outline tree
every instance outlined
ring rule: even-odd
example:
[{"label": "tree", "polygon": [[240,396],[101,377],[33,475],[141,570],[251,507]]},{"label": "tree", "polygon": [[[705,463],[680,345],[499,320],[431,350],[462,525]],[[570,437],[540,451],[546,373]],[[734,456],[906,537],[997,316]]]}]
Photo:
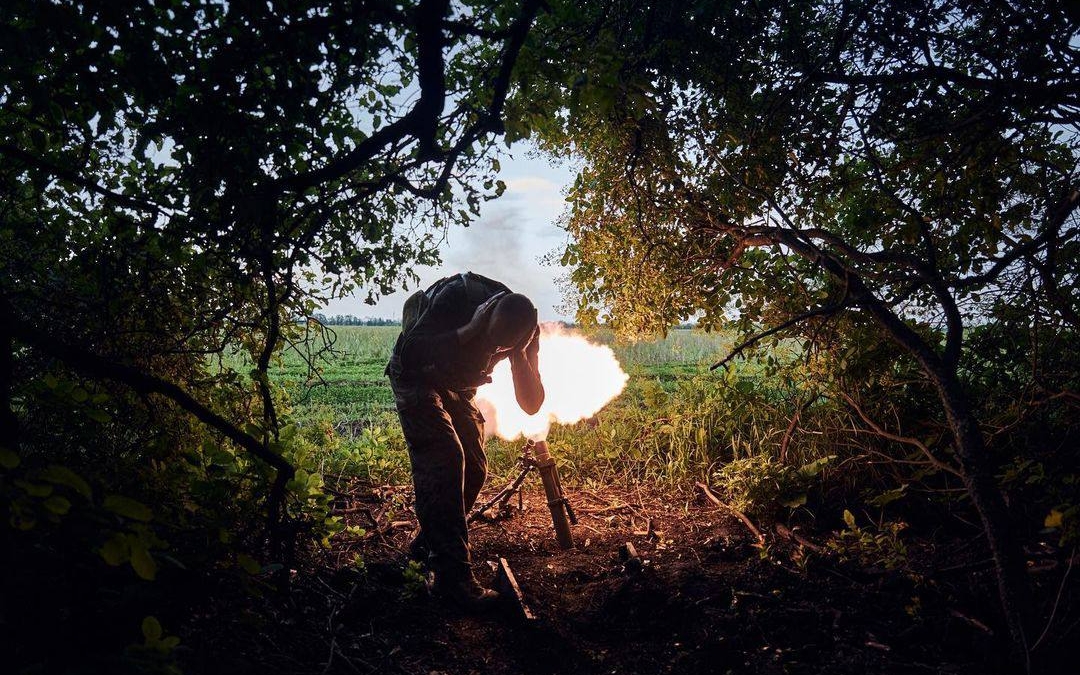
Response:
[{"label": "tree", "polygon": [[[573,188],[566,226],[572,241],[563,255],[580,295],[579,318],[605,321],[628,334],[662,330],[700,312],[699,325],[718,326],[734,311],[745,339],[724,362],[768,338],[848,312],[864,317],[914,361],[940,401],[970,500],[978,511],[996,567],[1002,608],[1015,648],[1025,659],[1032,642],[1026,630],[1027,583],[1021,550],[995,477],[998,467],[988,450],[963,373],[973,358],[967,338],[977,326],[1016,318],[1018,306],[1027,309],[1026,328],[1075,337],[1078,305],[1080,174],[1080,93],[1076,28],[1063,3],[1050,1],[1022,7],[1006,2],[879,3],[845,0],[805,3],[748,2],[675,4],[630,1],[558,8],[544,28],[545,42],[568,58],[539,67],[514,114],[554,152],[579,155],[585,163]],[[546,121],[529,106],[540,100],[563,112]]]},{"label": "tree", "polygon": [[[311,315],[324,298],[364,287],[372,298],[414,277],[411,265],[436,261],[436,233],[474,217],[481,203],[504,189],[489,176],[498,166],[492,151],[514,67],[541,3],[431,0],[413,2],[125,3],[24,0],[0,8],[0,195],[0,303],[2,307],[3,410],[8,448],[49,457],[60,452],[49,423],[40,417],[34,383],[58,366],[91,382],[120,384],[117,417],[133,423],[124,433],[172,433],[178,445],[201,443],[197,436],[184,440],[158,417],[160,402],[205,424],[215,435],[250,453],[269,475],[268,530],[276,557],[292,529],[282,527],[287,489],[295,474],[279,414],[279,398],[266,375],[273,359],[302,329],[291,319]],[[208,359],[237,347],[248,353],[253,365],[250,381]],[[102,449],[106,440],[80,440]]]}]

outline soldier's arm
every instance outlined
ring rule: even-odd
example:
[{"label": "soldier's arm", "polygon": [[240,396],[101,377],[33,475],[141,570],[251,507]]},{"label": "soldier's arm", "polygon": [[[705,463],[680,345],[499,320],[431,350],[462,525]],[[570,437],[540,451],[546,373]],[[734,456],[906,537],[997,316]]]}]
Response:
[{"label": "soldier's arm", "polygon": [[514,351],[510,358],[512,375],[517,402],[523,411],[531,415],[539,411],[545,399],[545,392],[538,368],[539,334],[538,326],[526,342],[525,347]]},{"label": "soldier's arm", "polygon": [[489,298],[477,307],[470,321],[466,324],[456,329],[458,344],[462,345],[470,343],[486,333],[496,304],[507,293],[500,291]]},{"label": "soldier's arm", "polygon": [[476,339],[486,331],[490,316],[496,302],[504,293],[498,293],[477,308],[472,318],[467,324],[455,329],[437,332],[430,332],[418,327],[406,338],[401,350],[401,361],[403,368],[415,372],[423,372],[434,375],[441,371],[451,369],[457,364],[461,346],[469,343]]}]

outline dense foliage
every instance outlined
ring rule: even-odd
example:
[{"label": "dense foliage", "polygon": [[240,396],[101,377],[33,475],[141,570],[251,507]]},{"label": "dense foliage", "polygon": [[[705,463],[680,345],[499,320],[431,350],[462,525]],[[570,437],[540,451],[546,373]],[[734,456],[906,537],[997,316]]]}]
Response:
[{"label": "dense foliage", "polygon": [[[546,151],[582,162],[564,223],[571,240],[561,260],[570,268],[582,325],[606,324],[625,337],[660,332],[693,318],[700,328],[736,330],[721,371],[700,372],[715,343],[688,359],[665,354],[641,367],[623,401],[584,427],[555,430],[551,440],[571,479],[710,483],[751,517],[844,528],[828,547],[835,554],[890,569],[905,562],[905,521],[936,527],[943,513],[979,523],[996,565],[1005,621],[1021,658],[1044,636],[1050,598],[1029,596],[1022,547],[1040,540],[1064,561],[1080,542],[1077,403],[1080,247],[1080,92],[1077,17],[1063,0],[1036,2],[714,2],[481,0],[213,2],[14,0],[0,7],[0,547],[3,641],[15,666],[60,670],[69,658],[87,670],[172,669],[173,628],[195,597],[237,587],[253,594],[288,586],[299,548],[357,535],[332,514],[324,473],[401,478],[406,464],[381,375],[389,332],[360,346],[339,343],[317,313],[326,299],[356,292],[371,298],[416,280],[412,266],[433,262],[445,228],[470,223],[483,201],[502,194],[495,140],[535,139]],[[632,365],[647,362],[649,345],[619,347]],[[333,379],[319,364],[330,353],[342,369]]]},{"label": "dense foliage", "polygon": [[[302,350],[308,362],[329,345],[317,323],[305,321],[326,298],[359,289],[370,298],[413,279],[412,265],[434,262],[440,231],[474,217],[481,202],[502,192],[492,148],[514,64],[540,3],[419,1],[399,4],[339,2],[81,2],[30,0],[4,3],[0,11],[0,356],[3,429],[0,470],[4,578],[0,592],[23,616],[7,628],[17,664],[79,655],[79,649],[51,651],[47,635],[70,634],[76,642],[120,639],[161,601],[138,580],[193,578],[219,567],[244,575],[264,569],[287,582],[296,539],[323,541],[343,526],[329,515],[314,452],[319,439],[293,424],[281,391],[266,374],[282,350]],[[173,645],[150,623],[150,656]],[[71,600],[96,588],[114,589],[98,600]],[[229,367],[235,349],[249,357],[246,370]]]},{"label": "dense foliage", "polygon": [[[724,362],[783,332],[801,338],[808,363],[820,363],[827,375],[805,404],[827,394],[852,406],[865,429],[920,451],[920,461],[959,477],[980,518],[998,569],[1000,594],[1018,654],[1025,655],[1035,640],[1023,619],[1029,594],[1016,527],[1028,536],[1048,522],[1074,531],[1075,474],[1076,357],[1080,260],[1080,110],[1076,19],[1063,3],[966,2],[668,3],[630,1],[569,4],[547,27],[550,48],[569,58],[543,60],[521,103],[523,133],[535,132],[552,151],[580,156],[585,163],[572,190],[565,263],[573,268],[581,321],[603,321],[628,334],[656,331],[697,314],[703,326],[719,326],[734,315],[745,339]],[[1043,488],[1038,511],[1007,507],[996,476],[1011,466],[1047,468],[1062,481]],[[561,115],[536,114],[545,101],[556,101]]]}]

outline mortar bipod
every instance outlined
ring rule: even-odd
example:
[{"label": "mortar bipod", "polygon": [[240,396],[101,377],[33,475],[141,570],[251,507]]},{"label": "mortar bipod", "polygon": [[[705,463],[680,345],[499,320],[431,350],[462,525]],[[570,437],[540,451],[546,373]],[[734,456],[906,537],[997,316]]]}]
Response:
[{"label": "mortar bipod", "polygon": [[535,469],[540,473],[557,540],[561,548],[566,549],[572,548],[574,544],[570,526],[577,523],[576,515],[562,488],[555,462],[550,453],[546,441],[534,441],[530,439],[526,441],[519,463],[522,469],[516,478],[493,498],[474,510],[467,518],[467,522],[471,523],[497,504],[503,510],[515,492],[519,498],[519,509],[521,502],[521,487],[528,473]]}]

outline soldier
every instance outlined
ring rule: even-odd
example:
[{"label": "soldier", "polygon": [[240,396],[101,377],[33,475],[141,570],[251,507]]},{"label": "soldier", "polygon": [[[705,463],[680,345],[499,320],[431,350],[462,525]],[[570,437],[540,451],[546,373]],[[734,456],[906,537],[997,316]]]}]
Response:
[{"label": "soldier", "polygon": [[486,479],[483,417],[472,401],[478,386],[491,381],[490,373],[497,362],[509,357],[517,402],[526,413],[535,414],[545,400],[537,365],[539,338],[536,309],[526,296],[515,293],[499,282],[469,272],[440,280],[427,289],[413,294],[405,303],[402,332],[396,343],[387,369],[411,461],[420,529],[410,544],[410,556],[417,560],[427,560],[435,576],[434,591],[470,610],[493,604],[499,594],[480,585],[472,574],[466,519]]}]

